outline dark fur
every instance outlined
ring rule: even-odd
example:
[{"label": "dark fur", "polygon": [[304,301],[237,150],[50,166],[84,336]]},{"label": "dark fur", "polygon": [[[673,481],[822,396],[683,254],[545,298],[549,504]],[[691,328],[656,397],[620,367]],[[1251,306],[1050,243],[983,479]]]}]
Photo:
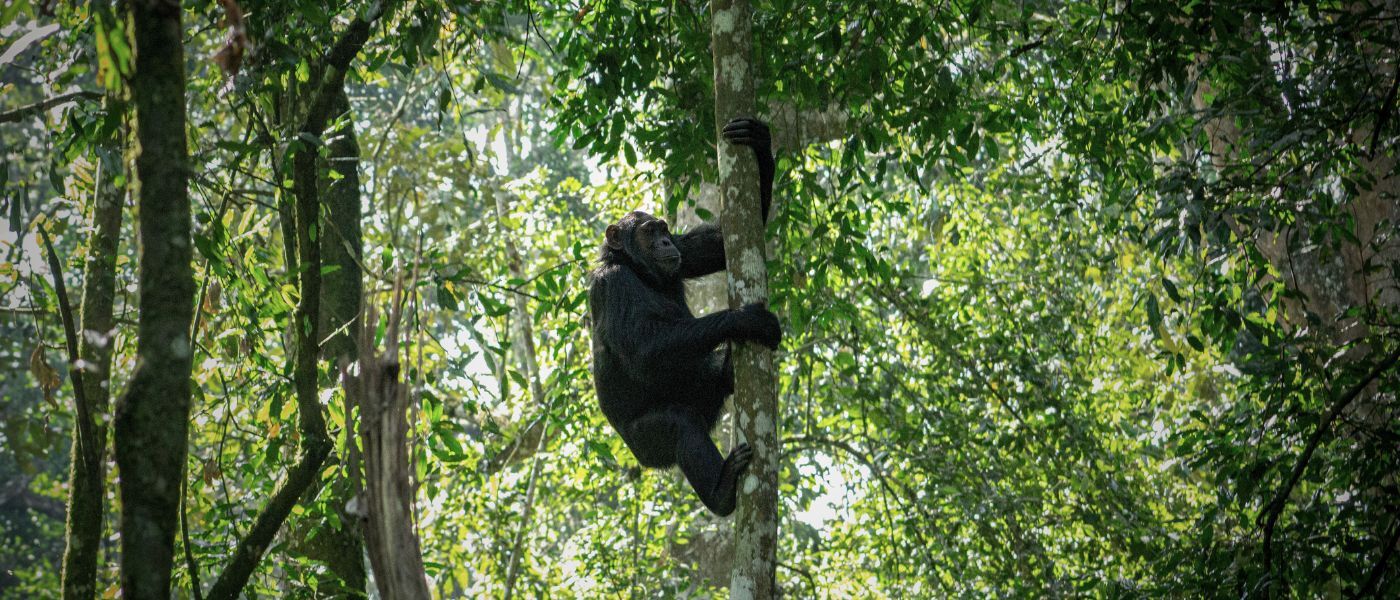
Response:
[{"label": "dark fur", "polygon": [[[656,468],[678,465],[706,507],[720,516],[731,514],[735,506],[737,481],[747,467],[753,451],[744,443],[724,459],[709,436],[723,409],[724,400],[733,390],[733,373],[727,350],[719,347],[729,341],[752,341],[776,349],[782,336],[777,318],[762,305],[752,305],[695,318],[687,304],[683,281],[725,269],[723,238],[719,228],[708,223],[680,236],[661,231],[665,224],[648,214],[634,210],[611,227],[600,252],[600,264],[591,274],[590,300],[594,381],[602,410],[642,466]],[[767,126],[753,119],[737,119],[726,126],[723,133],[729,142],[753,147],[759,164],[761,213],[767,221],[774,167]]]}]

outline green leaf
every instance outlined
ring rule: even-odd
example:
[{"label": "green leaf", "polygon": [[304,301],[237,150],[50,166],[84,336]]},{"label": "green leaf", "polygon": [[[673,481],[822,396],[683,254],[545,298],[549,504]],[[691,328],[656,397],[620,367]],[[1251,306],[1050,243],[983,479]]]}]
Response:
[{"label": "green leaf", "polygon": [[1176,303],[1183,303],[1182,299],[1174,283],[1170,279],[1164,276],[1161,279],[1163,286],[1169,297]]}]

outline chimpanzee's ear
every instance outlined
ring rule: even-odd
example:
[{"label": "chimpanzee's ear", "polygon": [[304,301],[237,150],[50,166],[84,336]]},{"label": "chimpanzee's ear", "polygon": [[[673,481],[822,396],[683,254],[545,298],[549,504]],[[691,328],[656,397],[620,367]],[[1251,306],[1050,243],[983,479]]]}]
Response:
[{"label": "chimpanzee's ear", "polygon": [[609,225],[606,230],[606,242],[609,247],[619,251],[623,246],[622,233],[621,228],[616,225]]}]

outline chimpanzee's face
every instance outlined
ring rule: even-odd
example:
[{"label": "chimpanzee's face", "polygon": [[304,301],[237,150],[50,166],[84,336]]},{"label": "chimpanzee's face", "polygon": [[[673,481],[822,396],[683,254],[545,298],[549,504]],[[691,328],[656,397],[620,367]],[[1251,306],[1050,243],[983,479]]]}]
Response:
[{"label": "chimpanzee's face", "polygon": [[633,211],[607,229],[607,244],[614,249],[626,252],[632,260],[639,264],[644,265],[663,275],[673,275],[680,271],[681,255],[674,242],[666,222],[642,211]]}]

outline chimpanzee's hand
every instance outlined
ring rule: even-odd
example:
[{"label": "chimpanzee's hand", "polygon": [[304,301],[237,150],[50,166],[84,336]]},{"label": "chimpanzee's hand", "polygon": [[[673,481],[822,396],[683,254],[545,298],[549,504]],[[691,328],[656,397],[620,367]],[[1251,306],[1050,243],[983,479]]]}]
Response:
[{"label": "chimpanzee's hand", "polygon": [[779,347],[782,336],[782,332],[778,318],[761,303],[752,303],[735,310],[739,338],[755,342],[774,350]]},{"label": "chimpanzee's hand", "polygon": [[753,147],[761,162],[765,158],[771,158],[771,138],[769,127],[764,123],[756,119],[740,117],[729,121],[722,130],[723,137],[730,143]]},{"label": "chimpanzee's hand", "polygon": [[772,190],[776,166],[771,146],[771,137],[769,127],[764,123],[756,119],[741,117],[729,121],[722,130],[722,135],[729,143],[748,146],[753,149],[759,171],[761,217],[764,223],[767,222],[772,196]]}]

